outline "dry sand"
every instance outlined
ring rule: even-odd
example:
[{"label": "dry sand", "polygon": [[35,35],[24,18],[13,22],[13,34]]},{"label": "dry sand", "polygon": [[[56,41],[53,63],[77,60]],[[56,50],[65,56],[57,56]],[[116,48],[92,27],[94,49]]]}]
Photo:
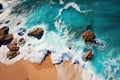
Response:
[{"label": "dry sand", "polygon": [[44,60],[43,62],[40,66],[40,64],[32,64],[32,63],[28,61],[24,61],[22,60],[12,65],[8,65],[10,66],[0,63],[0,80],[55,80],[57,79],[57,75],[55,67],[52,63],[50,57],[50,56],[49,54],[47,58],[46,56],[45,62]]}]

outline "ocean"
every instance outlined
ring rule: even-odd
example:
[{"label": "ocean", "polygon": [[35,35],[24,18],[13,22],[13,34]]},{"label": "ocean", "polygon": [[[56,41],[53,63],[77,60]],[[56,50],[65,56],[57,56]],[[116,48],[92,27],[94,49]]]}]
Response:
[{"label": "ocean", "polygon": [[[15,37],[19,37],[17,34],[18,30],[22,28],[26,29],[28,31],[34,28],[39,27],[43,28],[44,29],[44,33],[43,37],[39,40],[27,36],[26,34],[23,36],[26,40],[27,41],[25,45],[20,48],[20,55],[13,59],[8,61],[6,58],[3,58],[4,54],[0,54],[0,60],[2,63],[11,64],[16,62],[23,58],[32,62],[33,63],[41,63],[47,53],[48,49],[51,53],[51,56],[53,64],[59,64],[62,62],[67,61],[71,58],[73,65],[74,63],[81,64],[82,68],[89,71],[93,73],[90,73],[95,76],[94,80],[120,80],[120,34],[119,36],[120,28],[120,1],[118,0],[20,0],[6,1],[5,2],[4,0],[0,2],[3,3],[3,7],[4,12],[0,15],[0,21],[10,20],[12,21],[8,24],[4,24],[1,26],[9,26],[11,31],[9,33],[13,33]],[[85,44],[83,38],[82,40],[81,34],[88,28],[92,31],[93,31],[96,36],[96,38],[97,44],[93,45],[92,44],[88,45]],[[93,59],[87,62],[82,62],[82,57],[85,53],[85,51],[90,49],[92,50],[94,55]],[[3,46],[0,48],[1,53],[5,53],[7,51],[1,51],[1,50],[6,48],[7,47]],[[22,21],[22,24],[16,27],[15,26],[18,21]],[[72,48],[70,51],[68,48],[69,44]],[[31,46],[26,46],[31,43]],[[92,26],[87,26],[90,25]]]}]

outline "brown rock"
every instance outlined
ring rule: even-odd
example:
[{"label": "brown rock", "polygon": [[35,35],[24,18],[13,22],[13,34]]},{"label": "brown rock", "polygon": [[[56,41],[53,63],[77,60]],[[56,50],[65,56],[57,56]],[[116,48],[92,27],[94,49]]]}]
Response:
[{"label": "brown rock", "polygon": [[0,47],[3,43],[5,45],[10,43],[13,39],[13,35],[11,34],[9,34],[5,36],[0,36]]},{"label": "brown rock", "polygon": [[25,39],[24,38],[20,38],[18,42],[19,45],[21,45],[25,44]]},{"label": "brown rock", "polygon": [[11,34],[7,34],[9,35],[4,36],[3,41],[13,40],[13,35]]},{"label": "brown rock", "polygon": [[8,46],[7,44],[8,49],[11,51],[18,51],[19,49],[20,48],[16,45],[9,44]]},{"label": "brown rock", "polygon": [[89,42],[93,43],[97,42],[95,40],[95,36],[93,32],[91,31],[87,31],[82,34],[82,38],[83,38],[85,42]]},{"label": "brown rock", "polygon": [[87,52],[83,57],[83,61],[85,61],[85,62],[91,59],[93,55],[91,50],[87,51]]},{"label": "brown rock", "polygon": [[19,47],[17,45],[17,41],[15,39],[14,41],[7,45],[8,49],[11,51],[18,51],[19,49]]},{"label": "brown rock", "polygon": [[15,57],[21,53],[18,51],[8,51],[7,56],[7,58],[11,59]]},{"label": "brown rock", "polygon": [[7,27],[3,27],[1,28],[0,29],[0,34],[5,35],[9,33],[9,28]]},{"label": "brown rock", "polygon": [[26,35],[31,36],[32,36],[38,39],[39,39],[43,36],[44,30],[41,28],[37,28],[33,30],[32,30]]}]

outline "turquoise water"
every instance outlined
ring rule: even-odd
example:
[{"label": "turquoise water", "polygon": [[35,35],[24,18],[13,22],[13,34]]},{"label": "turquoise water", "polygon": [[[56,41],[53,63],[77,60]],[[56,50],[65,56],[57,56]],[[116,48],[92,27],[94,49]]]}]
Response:
[{"label": "turquoise water", "polygon": [[[91,60],[89,65],[93,67],[94,69],[93,71],[105,80],[120,80],[120,56],[120,33],[119,35],[120,29],[120,1],[118,0],[73,0],[64,0],[64,4],[59,4],[59,0],[25,0],[23,1],[13,8],[13,12],[12,10],[11,14],[23,15],[25,16],[22,16],[27,18],[25,25],[28,29],[33,27],[34,26],[42,24],[48,25],[46,30],[52,32],[50,31],[55,32],[55,33],[63,38],[65,37],[66,38],[75,33],[75,35],[71,38],[68,40],[67,44],[70,44],[76,46],[74,47],[75,51],[79,51],[81,49],[92,49],[94,53],[94,58]],[[76,42],[82,41],[84,43],[80,36],[83,31],[85,31],[86,27],[89,24],[93,25],[90,27],[89,28],[95,33],[96,37],[102,41],[105,46],[106,47],[99,47],[99,45],[91,47],[87,46],[81,48],[81,45],[78,45]],[[74,2],[81,10],[82,11],[86,11],[86,13],[83,13],[76,10],[76,9],[72,7],[66,8],[68,9],[63,9],[61,15],[57,15],[59,14],[59,10],[69,3],[71,2]],[[60,20],[61,20],[60,26],[61,25],[65,25],[65,27],[63,28],[59,27],[55,27],[54,22]],[[67,31],[66,30],[68,31],[68,35],[67,36],[63,33]],[[87,12],[86,10],[91,10]]]}]

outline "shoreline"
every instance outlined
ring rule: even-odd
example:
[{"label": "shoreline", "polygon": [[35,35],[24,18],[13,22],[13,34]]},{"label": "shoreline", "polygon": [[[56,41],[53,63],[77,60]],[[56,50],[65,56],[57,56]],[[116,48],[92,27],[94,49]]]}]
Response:
[{"label": "shoreline", "polygon": [[42,64],[36,64],[36,63],[34,64],[28,61],[22,60],[20,60],[20,61],[16,63],[11,65],[7,65],[2,63],[0,63],[0,79],[3,80],[11,80],[9,79],[14,80],[56,80],[57,76],[56,73],[57,75],[55,67],[52,63],[50,57],[50,55],[48,55],[45,60]]}]

